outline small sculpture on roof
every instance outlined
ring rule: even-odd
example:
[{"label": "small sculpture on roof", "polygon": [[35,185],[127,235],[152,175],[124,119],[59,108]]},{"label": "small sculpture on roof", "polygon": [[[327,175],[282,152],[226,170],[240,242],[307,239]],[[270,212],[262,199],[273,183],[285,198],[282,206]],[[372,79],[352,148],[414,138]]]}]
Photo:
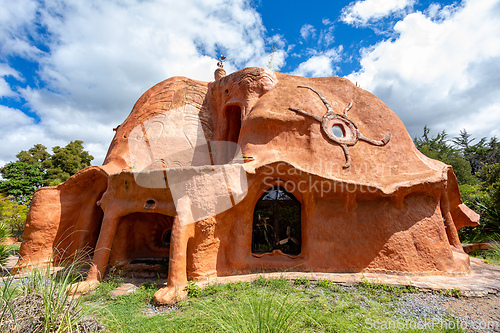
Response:
[{"label": "small sculpture on roof", "polygon": [[219,67],[215,70],[214,75],[214,77],[216,81],[226,76],[226,72],[223,68],[223,64],[226,58],[226,57],[221,54],[219,58],[216,59],[218,60],[217,67]]}]

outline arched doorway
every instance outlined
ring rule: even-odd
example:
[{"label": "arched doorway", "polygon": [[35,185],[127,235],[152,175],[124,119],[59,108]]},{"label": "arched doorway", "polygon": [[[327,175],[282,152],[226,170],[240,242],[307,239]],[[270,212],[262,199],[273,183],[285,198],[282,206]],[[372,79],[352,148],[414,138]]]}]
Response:
[{"label": "arched doorway", "polygon": [[301,204],[292,194],[280,186],[276,186],[267,190],[256,203],[253,220],[252,247],[252,253],[260,254],[277,250],[281,250],[284,254],[297,255],[301,252]]}]

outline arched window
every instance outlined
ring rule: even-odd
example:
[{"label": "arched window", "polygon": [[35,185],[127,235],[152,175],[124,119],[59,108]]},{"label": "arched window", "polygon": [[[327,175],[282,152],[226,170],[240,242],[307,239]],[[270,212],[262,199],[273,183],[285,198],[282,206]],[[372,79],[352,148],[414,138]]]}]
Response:
[{"label": "arched window", "polygon": [[280,250],[285,254],[298,255],[301,251],[301,204],[292,194],[280,186],[276,186],[267,190],[256,203],[254,213],[253,224],[252,253],[258,254]]}]

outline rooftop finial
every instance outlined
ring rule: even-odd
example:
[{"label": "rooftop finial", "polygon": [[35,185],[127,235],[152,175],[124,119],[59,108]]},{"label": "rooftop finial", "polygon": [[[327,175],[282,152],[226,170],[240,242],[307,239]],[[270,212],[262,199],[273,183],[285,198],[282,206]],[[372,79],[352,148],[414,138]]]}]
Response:
[{"label": "rooftop finial", "polygon": [[226,72],[223,68],[223,62],[225,61],[226,57],[222,55],[219,56],[217,65],[218,67],[215,71],[214,76],[215,80],[219,80],[221,78],[226,76]]},{"label": "rooftop finial", "polygon": [[217,64],[218,68],[223,68],[223,62],[225,61],[226,57],[221,54],[219,58],[218,59],[217,58],[218,62]]}]

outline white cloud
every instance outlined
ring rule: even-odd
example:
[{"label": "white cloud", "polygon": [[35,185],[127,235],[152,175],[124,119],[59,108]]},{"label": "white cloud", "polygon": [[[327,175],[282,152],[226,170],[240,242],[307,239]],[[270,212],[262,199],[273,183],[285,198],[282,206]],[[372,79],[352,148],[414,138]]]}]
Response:
[{"label": "white cloud", "polygon": [[310,36],[314,38],[316,29],[311,25],[309,24],[305,24],[301,27],[300,32],[300,33],[303,39],[306,40],[310,37]]},{"label": "white cloud", "polygon": [[329,47],[334,41],[334,36],[333,32],[335,27],[334,27],[333,23],[326,19],[326,21],[324,18],[323,23],[326,27],[327,28],[321,29],[319,38],[318,39],[318,45],[321,45],[325,47]]},{"label": "white cloud", "polygon": [[406,8],[413,6],[415,0],[362,0],[353,2],[342,10],[341,20],[347,24],[356,25],[365,25],[372,21],[378,20],[393,14],[403,13]]},{"label": "white cloud", "polygon": [[53,140],[45,135],[43,128],[35,124],[32,118],[29,117],[19,110],[10,108],[0,105],[0,140],[2,147],[0,158],[0,167],[12,160],[15,159],[15,155],[21,150],[27,150],[35,144],[40,143],[47,145],[49,149],[53,146],[59,144],[67,144],[62,141]]},{"label": "white cloud", "polygon": [[[123,121],[140,95],[154,84],[172,76],[180,75],[200,80],[211,81],[216,67],[216,58],[222,51],[227,58],[226,68],[228,72],[250,65],[265,65],[265,31],[259,14],[244,0],[225,1],[219,0],[168,1],[156,0],[103,1],[99,0],[49,0],[43,1],[18,0],[4,2],[0,8],[0,43],[3,55],[15,55],[38,62],[40,79],[46,84],[45,88],[30,87],[18,90],[28,104],[40,117],[40,123],[26,124],[9,132],[11,136],[28,137],[16,143],[4,134],[0,141],[1,146],[12,145],[13,149],[0,151],[0,160],[14,159],[15,153],[37,142],[64,144],[72,140],[81,139],[96,158],[95,163],[100,165],[113,135],[112,128]],[[286,53],[279,49],[275,54],[277,67],[283,66]],[[13,95],[5,81],[0,78],[0,93]],[[279,48],[283,45],[279,36],[274,39]],[[29,136],[25,126],[31,126]],[[40,139],[30,139],[36,135]],[[39,45],[32,44],[35,39]]]},{"label": "white cloud", "polygon": [[257,61],[261,64],[258,66],[264,67],[270,69],[274,71],[279,71],[286,63],[285,59],[289,55],[284,50],[280,49],[274,49],[272,52],[265,54],[265,59]]},{"label": "white cloud", "polygon": [[323,18],[322,21],[323,25],[328,25],[326,26],[330,25],[334,25],[332,24],[334,23],[327,18]]},{"label": "white cloud", "polygon": [[0,57],[4,57],[15,54],[19,54],[29,59],[33,59],[37,55],[41,54],[41,51],[30,42],[30,37],[34,32],[37,27],[32,23],[36,18],[37,1],[32,0],[17,0],[13,1],[3,1],[0,7],[0,49],[2,50]]},{"label": "white cloud", "polygon": [[266,38],[266,42],[276,48],[280,48],[282,49],[286,47],[286,40],[283,35],[277,34],[270,37]]},{"label": "white cloud", "polygon": [[5,97],[13,97],[17,95],[17,93],[12,90],[10,86],[4,78],[4,77],[9,76],[11,76],[18,80],[22,80],[18,72],[6,64],[0,63],[0,98]]},{"label": "white cloud", "polygon": [[313,51],[313,55],[309,59],[304,62],[300,63],[298,67],[290,74],[295,75],[312,77],[316,77],[333,76],[336,70],[333,63],[340,61],[340,57],[342,50],[341,46],[336,49],[331,49],[327,51],[323,52],[319,52]]},{"label": "white cloud", "polygon": [[420,135],[424,125],[428,125],[437,132],[445,128],[452,135],[457,135],[460,129],[465,128],[476,137],[495,135],[500,123],[500,60],[500,3],[494,0],[465,1],[460,7],[431,8],[427,15],[419,12],[411,14],[396,24],[395,30],[399,35],[396,39],[384,41],[362,52],[361,71],[348,76],[353,82],[357,82],[364,88],[374,93],[386,103],[400,116],[412,135]]}]

